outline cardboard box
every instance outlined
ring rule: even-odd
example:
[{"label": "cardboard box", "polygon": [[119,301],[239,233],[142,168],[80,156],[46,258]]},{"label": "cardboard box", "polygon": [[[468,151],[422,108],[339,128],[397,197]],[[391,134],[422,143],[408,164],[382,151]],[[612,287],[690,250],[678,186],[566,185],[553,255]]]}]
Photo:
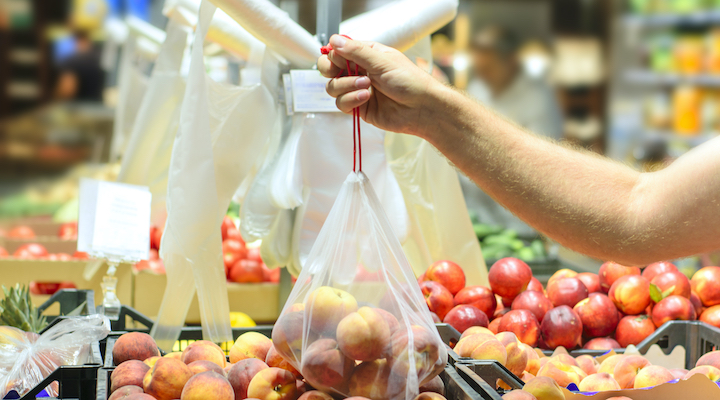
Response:
[{"label": "cardboard box", "polygon": [[[28,285],[32,281],[52,282],[71,281],[75,283],[78,289],[94,289],[96,305],[101,305],[103,297],[102,290],[100,285],[107,269],[105,265],[101,266],[89,281],[84,278],[84,271],[88,262],[87,260],[60,261],[38,260],[0,259],[0,285],[13,286],[18,283]],[[118,297],[123,304],[130,304],[131,300],[132,277],[131,264],[120,264],[115,275],[118,279],[117,292]],[[48,299],[44,296],[32,298],[36,307]]]},{"label": "cardboard box", "polygon": [[[272,283],[257,283],[247,284],[227,283],[226,289],[228,292],[230,311],[244,312],[258,323],[271,323],[275,321],[283,304],[279,303],[279,285]],[[134,301],[130,306],[156,321],[167,284],[167,277],[163,274],[157,274],[144,270],[135,276]],[[186,324],[199,324],[201,321],[197,295],[195,294],[186,319]]]}]

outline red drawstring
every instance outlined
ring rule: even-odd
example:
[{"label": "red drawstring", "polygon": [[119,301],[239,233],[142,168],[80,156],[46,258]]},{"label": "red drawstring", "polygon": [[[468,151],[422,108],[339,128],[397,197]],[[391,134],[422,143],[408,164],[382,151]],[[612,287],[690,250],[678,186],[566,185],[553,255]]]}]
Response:
[{"label": "red drawstring", "polygon": [[[358,166],[357,171],[362,171],[362,150],[361,143],[360,120],[361,122],[359,107],[353,108],[353,172],[356,172],[356,163]],[[346,60],[347,70],[347,76],[359,76],[359,68],[356,63],[354,75],[348,60]],[[332,46],[329,44],[326,46],[321,46],[321,54],[327,55],[332,50]],[[342,76],[344,71],[340,71],[334,79]],[[348,35],[340,35],[350,39],[351,39]],[[356,138],[356,132],[357,134],[357,141]]]}]

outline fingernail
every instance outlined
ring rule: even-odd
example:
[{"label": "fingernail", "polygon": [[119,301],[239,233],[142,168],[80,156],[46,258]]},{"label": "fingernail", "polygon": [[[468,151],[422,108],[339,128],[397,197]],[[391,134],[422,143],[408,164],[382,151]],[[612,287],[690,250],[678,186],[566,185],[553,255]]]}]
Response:
[{"label": "fingernail", "polygon": [[363,90],[359,92],[357,96],[358,100],[363,101],[368,100],[370,95],[369,91],[365,90]]},{"label": "fingernail", "polygon": [[365,89],[369,87],[370,85],[370,80],[368,77],[362,76],[364,77],[357,78],[355,82],[355,86],[360,89]]},{"label": "fingernail", "polygon": [[343,47],[346,43],[347,42],[345,38],[339,35],[335,35],[330,38],[330,43],[333,47],[334,49],[338,49]]}]

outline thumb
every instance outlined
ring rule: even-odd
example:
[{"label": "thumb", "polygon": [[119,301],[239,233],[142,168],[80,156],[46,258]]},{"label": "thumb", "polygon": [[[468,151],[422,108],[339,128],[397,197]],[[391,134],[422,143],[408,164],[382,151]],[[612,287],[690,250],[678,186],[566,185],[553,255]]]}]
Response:
[{"label": "thumb", "polygon": [[383,72],[383,66],[385,63],[384,51],[380,51],[380,47],[385,47],[372,42],[365,42],[354,40],[338,35],[333,35],[329,41],[333,51],[339,56],[358,65],[369,74],[374,74]]}]

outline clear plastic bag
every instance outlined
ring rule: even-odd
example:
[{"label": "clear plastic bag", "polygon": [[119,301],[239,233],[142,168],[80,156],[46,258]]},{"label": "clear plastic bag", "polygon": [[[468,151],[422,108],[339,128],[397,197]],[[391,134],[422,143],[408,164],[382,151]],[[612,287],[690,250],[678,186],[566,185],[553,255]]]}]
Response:
[{"label": "clear plastic bag", "polygon": [[[419,386],[439,374],[447,363],[447,351],[434,325],[411,268],[378,198],[365,174],[352,172],[346,179],[309,255],[306,263],[273,330],[272,339],[277,351],[297,369],[312,386],[333,395],[362,396],[374,399],[412,399],[419,393]],[[368,283],[357,277],[360,269],[377,273],[379,280]]]},{"label": "clear plastic bag", "polygon": [[[91,343],[105,338],[110,331],[110,322],[105,316],[95,315],[68,318],[47,329],[42,335],[26,332],[9,326],[0,326],[0,398],[4,398],[7,393],[14,390],[21,396],[32,389],[61,365],[82,365],[88,358]],[[57,396],[57,385],[50,385],[46,389],[51,396]]]}]

